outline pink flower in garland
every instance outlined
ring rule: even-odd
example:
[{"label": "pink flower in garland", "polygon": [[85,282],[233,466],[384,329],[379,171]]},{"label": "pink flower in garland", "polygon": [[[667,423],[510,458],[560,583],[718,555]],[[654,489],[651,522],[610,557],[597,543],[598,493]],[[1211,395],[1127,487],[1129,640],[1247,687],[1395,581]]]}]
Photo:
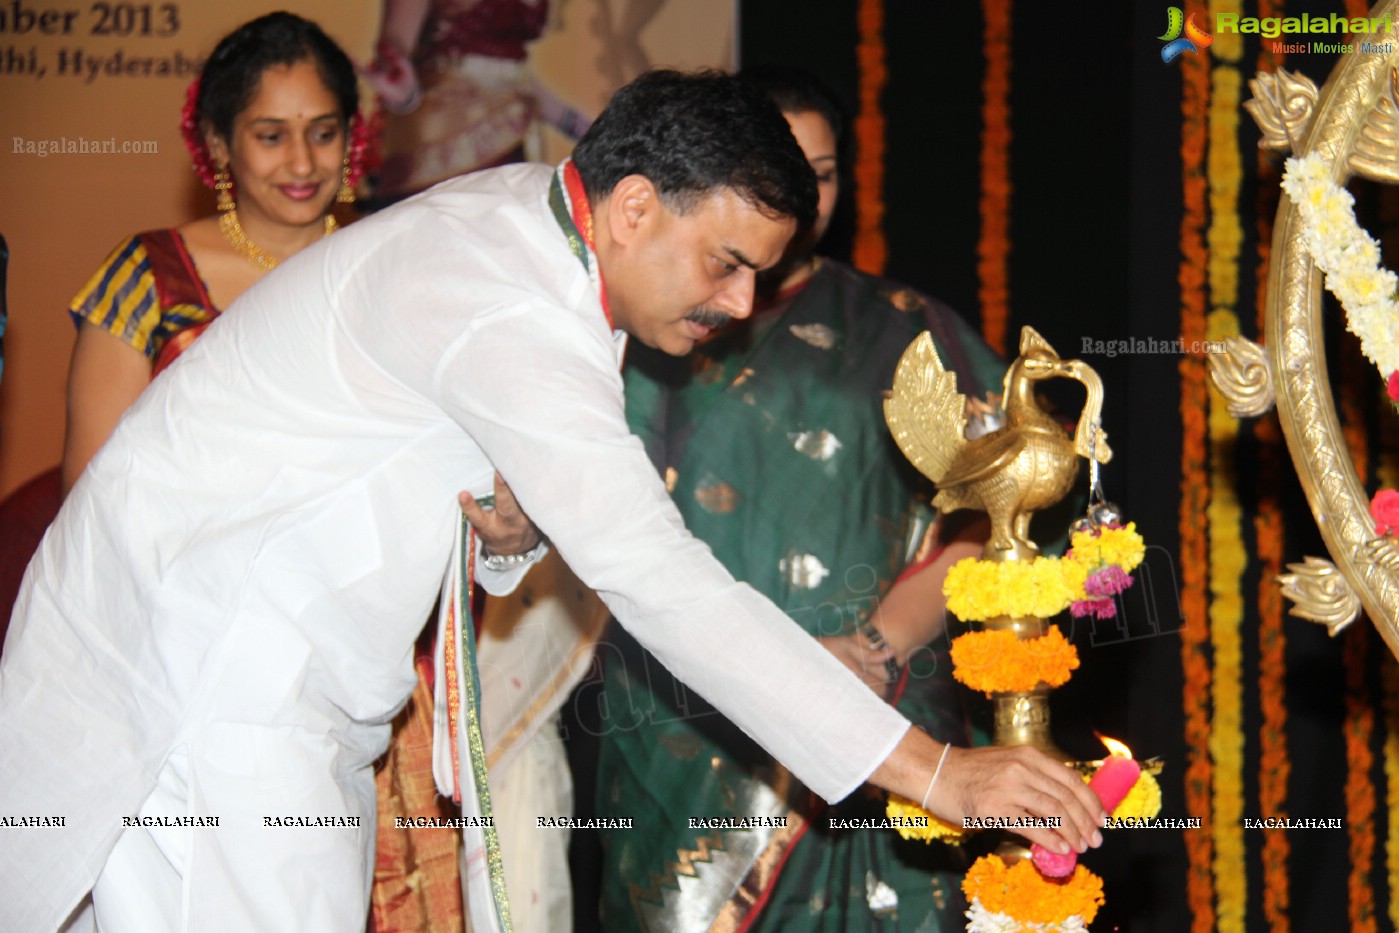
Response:
[{"label": "pink flower in garland", "polygon": [[1091,616],[1101,619],[1110,619],[1116,617],[1116,603],[1111,597],[1101,597],[1093,599],[1075,601],[1070,608],[1071,615],[1075,618],[1080,618]]},{"label": "pink flower in garland", "polygon": [[1121,567],[1114,564],[1109,564],[1101,567],[1089,574],[1085,582],[1084,588],[1087,595],[1095,597],[1109,597],[1117,595],[1132,585],[1134,579]]},{"label": "pink flower in garland", "polygon": [[1399,369],[1389,375],[1387,382],[1387,392],[1388,396],[1392,401],[1399,402]]}]

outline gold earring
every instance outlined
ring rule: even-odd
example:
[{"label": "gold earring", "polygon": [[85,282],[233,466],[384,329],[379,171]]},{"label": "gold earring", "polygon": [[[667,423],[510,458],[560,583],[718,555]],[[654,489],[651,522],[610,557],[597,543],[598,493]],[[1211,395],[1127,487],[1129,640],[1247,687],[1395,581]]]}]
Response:
[{"label": "gold earring", "polygon": [[344,160],[342,171],[342,182],[336,198],[337,202],[343,204],[353,204],[356,199],[355,192],[350,182],[350,172],[349,157],[347,153]]},{"label": "gold earring", "polygon": [[234,210],[236,205],[232,192],[233,185],[230,175],[226,169],[220,168],[215,175],[215,189],[217,193],[217,205],[219,211],[224,212]]}]

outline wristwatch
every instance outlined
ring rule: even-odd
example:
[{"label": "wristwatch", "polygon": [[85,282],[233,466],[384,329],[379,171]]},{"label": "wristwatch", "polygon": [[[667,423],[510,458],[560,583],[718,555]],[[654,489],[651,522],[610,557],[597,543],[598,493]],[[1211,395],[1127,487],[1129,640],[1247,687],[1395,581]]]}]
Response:
[{"label": "wristwatch", "polygon": [[[887,642],[881,633],[871,624],[867,624],[862,628],[866,638],[871,647],[876,650],[881,650],[888,647]],[[887,677],[890,682],[896,681],[900,674],[900,664],[892,657],[885,660],[885,668]]]},{"label": "wristwatch", "polygon": [[547,546],[546,542],[541,539],[539,543],[529,551],[517,554],[505,555],[490,553],[483,544],[481,553],[483,566],[489,570],[498,572],[513,569],[534,562],[542,556]]}]

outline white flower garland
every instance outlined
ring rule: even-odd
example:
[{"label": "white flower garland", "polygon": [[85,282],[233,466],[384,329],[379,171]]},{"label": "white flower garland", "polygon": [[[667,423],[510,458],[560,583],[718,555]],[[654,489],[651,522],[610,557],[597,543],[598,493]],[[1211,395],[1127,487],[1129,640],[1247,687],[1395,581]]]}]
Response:
[{"label": "white flower garland", "polygon": [[1380,244],[1356,221],[1351,194],[1333,181],[1329,169],[1315,152],[1299,158],[1288,158],[1281,186],[1297,208],[1302,223],[1301,240],[1317,266],[1325,273],[1325,287],[1339,300],[1346,314],[1348,330],[1359,338],[1363,354],[1376,365],[1385,379],[1399,369],[1399,304],[1395,298],[1399,285],[1399,276],[1380,265]]},{"label": "white flower garland", "polygon": [[969,921],[966,927],[967,933],[1022,933],[1022,931],[1036,931],[1036,933],[1087,933],[1088,929],[1081,916],[1075,915],[1057,923],[1028,923],[1017,920],[1005,914],[993,912],[984,907],[979,899],[973,899],[970,908],[965,914]]}]

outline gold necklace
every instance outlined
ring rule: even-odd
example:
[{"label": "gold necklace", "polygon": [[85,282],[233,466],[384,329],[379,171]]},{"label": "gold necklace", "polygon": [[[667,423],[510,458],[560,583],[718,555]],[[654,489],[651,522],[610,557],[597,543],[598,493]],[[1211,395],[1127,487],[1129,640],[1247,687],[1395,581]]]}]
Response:
[{"label": "gold necklace", "polygon": [[[250,261],[254,266],[263,271],[270,271],[279,264],[279,260],[254,243],[246,234],[241,226],[235,209],[227,211],[220,216],[219,225],[222,234],[235,251]],[[328,236],[336,230],[337,226],[335,218],[327,213],[324,220],[324,236]]]}]

